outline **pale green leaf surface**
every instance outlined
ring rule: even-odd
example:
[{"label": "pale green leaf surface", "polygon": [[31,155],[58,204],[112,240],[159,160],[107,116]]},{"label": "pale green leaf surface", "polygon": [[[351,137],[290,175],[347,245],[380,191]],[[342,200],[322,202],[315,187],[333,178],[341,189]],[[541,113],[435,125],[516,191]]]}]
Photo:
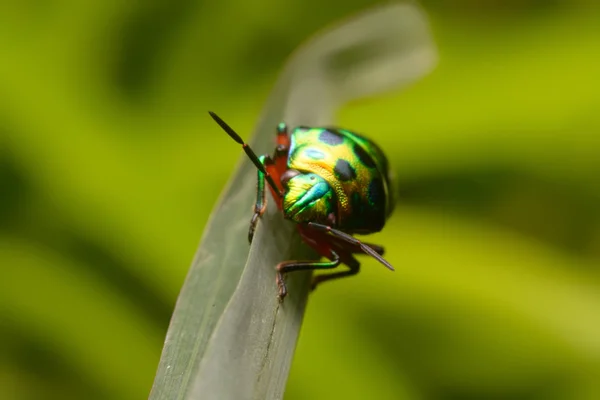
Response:
[{"label": "pale green leaf surface", "polygon": [[[293,274],[289,279],[289,294],[282,305],[277,301],[274,268],[279,261],[303,257],[315,257],[300,242],[292,224],[283,221],[271,202],[260,223],[249,251],[246,236],[255,190],[256,171],[245,157],[229,183],[208,223],[200,246],[180,295],[171,323],[150,399],[235,399],[252,398],[269,399],[282,397],[308,293],[309,274]],[[284,71],[271,96],[256,130],[252,145],[258,154],[271,151],[274,126],[283,119],[292,126],[299,124],[315,125],[332,123],[334,111],[344,102],[410,83],[432,69],[436,59],[425,18],[417,8],[409,5],[391,5],[366,13],[314,39],[297,51]],[[226,115],[220,115],[235,128],[235,121]],[[222,134],[224,142],[228,139],[215,124],[215,134]]]}]

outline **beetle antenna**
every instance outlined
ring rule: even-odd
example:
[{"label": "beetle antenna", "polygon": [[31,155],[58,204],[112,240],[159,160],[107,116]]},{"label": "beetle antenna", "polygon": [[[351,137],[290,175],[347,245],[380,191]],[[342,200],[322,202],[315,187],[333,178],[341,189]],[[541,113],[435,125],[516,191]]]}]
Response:
[{"label": "beetle antenna", "polygon": [[330,227],[330,226],[319,224],[313,222],[309,222],[308,226],[313,228],[319,231],[329,233],[336,237],[337,237],[346,242],[360,247],[362,251],[373,257],[386,267],[392,271],[396,271],[395,270],[392,265],[388,262],[379,254],[373,249],[352,236],[343,232]]},{"label": "beetle antenna", "polygon": [[264,165],[259,159],[255,152],[251,149],[249,145],[245,143],[241,137],[226,123],[217,115],[213,112],[209,111],[210,115],[221,128],[234,140],[238,143],[242,145],[243,149],[247,155],[260,172],[261,171],[264,174],[267,181],[273,190],[278,193],[281,198],[283,195],[275,183],[271,175],[269,174]]}]

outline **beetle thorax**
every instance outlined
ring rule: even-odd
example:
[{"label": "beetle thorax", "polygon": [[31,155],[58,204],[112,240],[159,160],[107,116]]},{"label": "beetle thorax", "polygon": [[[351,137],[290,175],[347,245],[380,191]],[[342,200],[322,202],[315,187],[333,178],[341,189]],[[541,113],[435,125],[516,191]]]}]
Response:
[{"label": "beetle thorax", "polygon": [[298,223],[307,222],[315,222],[325,224],[332,226],[336,226],[336,210],[337,202],[335,193],[325,179],[314,173],[305,173],[295,170],[288,170],[282,177],[282,183],[285,189],[283,201],[283,211],[286,218]]}]

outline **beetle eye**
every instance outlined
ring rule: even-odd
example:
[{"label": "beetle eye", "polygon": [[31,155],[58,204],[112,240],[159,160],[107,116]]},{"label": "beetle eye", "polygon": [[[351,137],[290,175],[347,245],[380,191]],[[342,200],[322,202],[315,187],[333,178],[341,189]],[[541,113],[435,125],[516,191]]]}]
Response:
[{"label": "beetle eye", "polygon": [[281,176],[280,180],[282,185],[285,187],[291,178],[292,178],[300,174],[301,173],[297,170],[291,169],[286,170]]}]

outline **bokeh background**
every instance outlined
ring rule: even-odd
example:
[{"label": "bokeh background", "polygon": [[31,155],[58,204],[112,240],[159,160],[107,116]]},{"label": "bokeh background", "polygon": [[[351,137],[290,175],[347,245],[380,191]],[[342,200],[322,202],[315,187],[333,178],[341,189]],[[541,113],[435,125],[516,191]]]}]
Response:
[{"label": "bokeh background", "polygon": [[[339,124],[368,134],[386,150],[398,177],[399,204],[385,231],[369,239],[387,246],[387,258],[398,268],[394,275],[366,258],[360,276],[324,286],[311,296],[285,399],[600,399],[600,8],[594,0],[458,0],[445,2],[428,0],[423,1],[441,54],[437,70],[406,90],[351,104],[339,113]],[[188,0],[140,2],[96,1],[1,1],[0,5],[0,399],[140,399],[148,397],[173,306],[210,212],[242,152],[211,121],[205,110],[217,110],[247,138],[286,57],[309,35],[333,21],[377,3],[370,0],[327,2],[314,0],[209,2]]]}]

